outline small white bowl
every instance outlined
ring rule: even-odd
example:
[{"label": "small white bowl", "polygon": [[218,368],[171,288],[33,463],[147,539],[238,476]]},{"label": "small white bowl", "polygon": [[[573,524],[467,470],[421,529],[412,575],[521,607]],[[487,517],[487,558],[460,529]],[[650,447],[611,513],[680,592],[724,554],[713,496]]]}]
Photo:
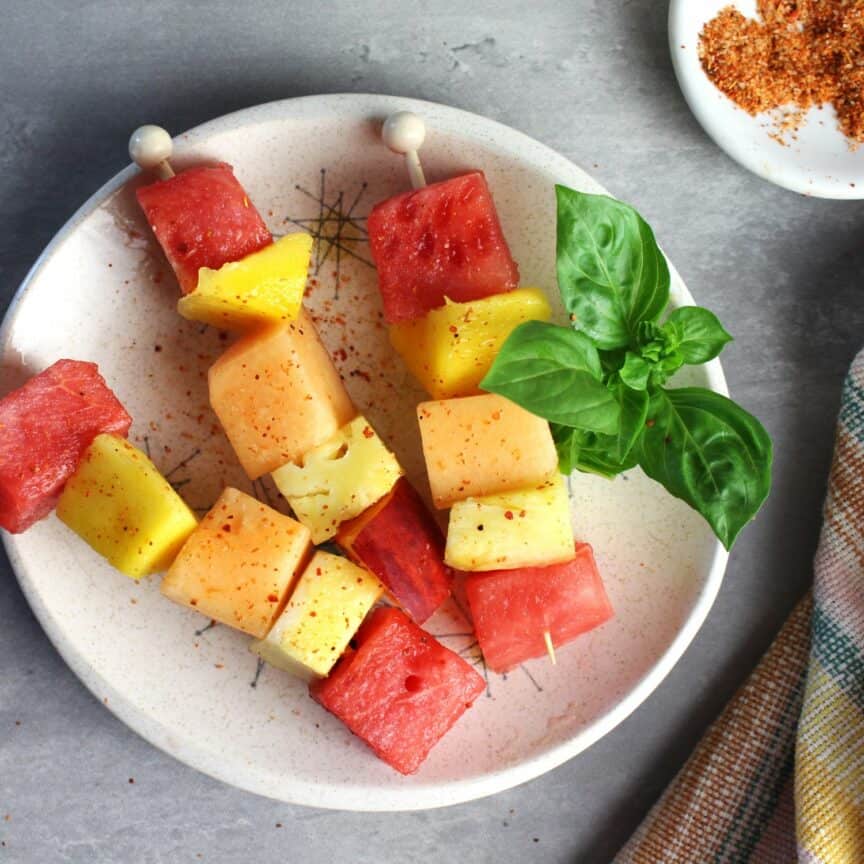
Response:
[{"label": "small white bowl", "polygon": [[[669,37],[673,64],[686,101],[703,128],[728,155],[756,174],[782,187],[811,196],[838,199],[864,199],[864,145],[854,151],[838,127],[833,105],[811,109],[794,140],[787,135],[783,144],[772,138],[773,124],[768,114],[751,116],[728,99],[707,77],[701,66],[698,54],[699,36],[703,28],[730,0],[671,0],[669,17]],[[731,0],[732,4],[744,15],[757,17],[755,0]]]}]

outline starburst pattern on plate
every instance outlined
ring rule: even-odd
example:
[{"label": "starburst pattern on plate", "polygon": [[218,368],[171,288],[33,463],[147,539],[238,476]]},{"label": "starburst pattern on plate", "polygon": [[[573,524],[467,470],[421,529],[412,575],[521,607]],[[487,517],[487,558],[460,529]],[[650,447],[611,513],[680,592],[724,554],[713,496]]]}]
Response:
[{"label": "starburst pattern on plate", "polygon": [[333,256],[335,268],[335,289],[334,296],[338,296],[343,254],[373,268],[373,262],[356,250],[357,244],[368,244],[368,234],[365,224],[367,216],[355,215],[367,188],[367,182],[362,182],[358,191],[351,196],[343,190],[330,193],[327,188],[327,171],[323,167],[320,171],[319,190],[317,194],[296,183],[296,190],[319,206],[317,214],[308,216],[287,216],[284,222],[292,224],[308,232],[316,242],[314,255],[310,268],[312,275],[318,276],[323,265]]}]

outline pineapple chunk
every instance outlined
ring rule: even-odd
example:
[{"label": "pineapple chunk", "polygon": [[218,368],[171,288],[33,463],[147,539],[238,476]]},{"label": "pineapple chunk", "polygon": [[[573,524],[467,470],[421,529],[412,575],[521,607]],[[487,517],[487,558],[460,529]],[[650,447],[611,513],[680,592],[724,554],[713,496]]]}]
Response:
[{"label": "pineapple chunk", "polygon": [[253,642],[250,648],[267,662],[307,680],[317,676],[326,676],[341,655],[368,612],[383,593],[383,587],[371,573],[342,557],[318,551],[313,557],[300,578],[284,610],[265,639]]},{"label": "pineapple chunk", "polygon": [[340,429],[326,441],[305,454],[300,464],[287,464],[271,474],[281,493],[285,496],[298,519],[311,530],[313,542],[319,544],[334,536],[342,522],[357,516],[388,493],[402,473],[401,466],[362,414]]},{"label": "pineapple chunk", "polygon": [[310,544],[309,532],[304,526],[244,493],[228,486],[185,544],[163,580],[161,590],[166,597],[180,604],[188,606],[215,620],[258,638],[264,638],[282,610],[298,573],[308,556]]},{"label": "pineapple chunk", "polygon": [[115,567],[126,575],[136,578],[166,569],[197,525],[196,517],[147,456],[123,438],[108,434],[96,436],[84,454],[75,472],[67,483],[57,505],[57,516]]},{"label": "pineapple chunk", "polygon": [[524,288],[462,303],[446,300],[446,305],[432,310],[423,318],[391,325],[389,331],[391,344],[402,357],[408,368],[432,397],[438,399],[479,394],[478,385],[489,369],[502,344],[518,325],[529,320],[548,321],[552,315],[546,296],[537,289]]},{"label": "pineapple chunk", "polygon": [[253,326],[294,320],[298,314],[303,298],[312,243],[312,237],[304,233],[296,233],[285,236],[240,260],[227,263],[217,270],[204,267],[199,269],[197,287],[178,301],[177,310],[183,317],[231,330],[248,329]]},{"label": "pineapple chunk", "polygon": [[328,353],[307,313],[302,311],[295,322],[254,333],[242,338],[224,353],[209,370],[210,401],[245,471],[252,480],[298,459],[309,450],[325,441],[357,414]]},{"label": "pineapple chunk", "polygon": [[479,396],[421,403],[417,410],[428,477],[435,507],[444,508],[459,500],[525,488],[541,482],[557,470],[557,454],[548,423],[504,398],[493,393]]},{"label": "pineapple chunk", "polygon": [[465,571],[484,571],[548,565],[570,560],[573,556],[574,541],[567,493],[562,475],[556,474],[537,486],[519,491],[469,499],[456,503],[451,510],[444,561],[451,567]]}]

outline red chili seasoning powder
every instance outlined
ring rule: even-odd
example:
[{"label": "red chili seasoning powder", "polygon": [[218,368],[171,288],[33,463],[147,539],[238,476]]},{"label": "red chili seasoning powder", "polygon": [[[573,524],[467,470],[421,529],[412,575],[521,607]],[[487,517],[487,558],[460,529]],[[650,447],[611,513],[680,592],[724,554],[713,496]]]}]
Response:
[{"label": "red chili seasoning powder", "polygon": [[752,115],[781,108],[792,110],[776,118],[779,133],[798,127],[807,109],[829,103],[834,105],[841,130],[853,146],[864,143],[864,0],[757,0],[759,20],[748,18],[729,5],[705,26],[700,36],[699,55],[704,70],[711,81],[740,107]]}]

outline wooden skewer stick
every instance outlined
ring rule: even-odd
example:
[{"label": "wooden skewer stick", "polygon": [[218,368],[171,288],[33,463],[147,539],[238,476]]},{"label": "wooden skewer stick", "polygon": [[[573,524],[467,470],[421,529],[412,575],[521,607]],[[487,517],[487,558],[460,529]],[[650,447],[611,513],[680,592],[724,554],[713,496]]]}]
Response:
[{"label": "wooden skewer stick", "polygon": [[404,155],[412,188],[417,189],[427,186],[418,152],[425,139],[426,130],[424,121],[421,117],[411,112],[403,112],[392,113],[385,121],[382,128],[382,138],[386,146],[394,152]]},{"label": "wooden skewer stick", "polygon": [[556,657],[554,648],[550,632],[547,629],[543,634],[547,652],[551,661],[553,665],[556,665]]},{"label": "wooden skewer stick", "polygon": [[164,128],[154,125],[145,125],[136,129],[130,138],[129,145],[129,154],[133,161],[144,170],[154,170],[162,180],[175,176],[169,160],[173,152],[173,143],[170,135]]}]

